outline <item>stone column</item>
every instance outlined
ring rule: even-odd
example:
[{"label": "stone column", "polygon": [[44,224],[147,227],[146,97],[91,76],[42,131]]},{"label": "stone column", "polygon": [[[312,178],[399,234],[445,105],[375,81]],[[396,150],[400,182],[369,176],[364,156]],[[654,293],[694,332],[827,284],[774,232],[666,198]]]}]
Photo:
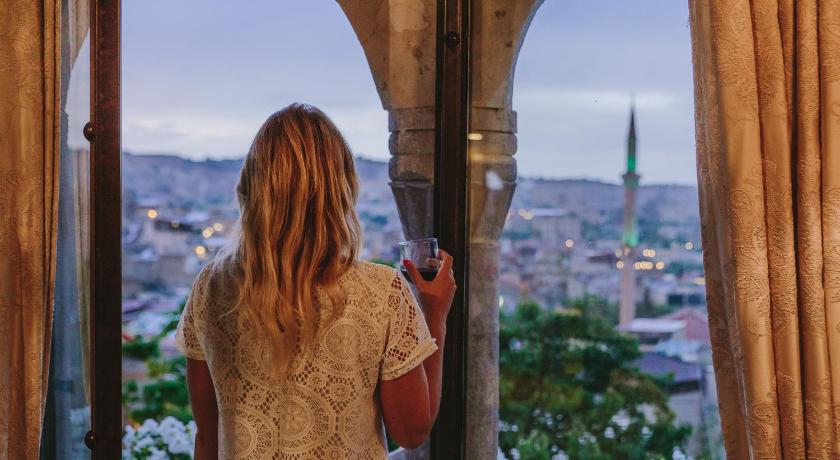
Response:
[{"label": "stone column", "polygon": [[389,112],[389,149],[392,155],[389,165],[391,184],[405,236],[410,239],[432,236],[433,222],[435,76],[435,57],[436,0],[337,0],[350,22],[365,52],[383,108]]},{"label": "stone column", "polygon": [[[542,0],[498,0],[491,2],[473,2],[471,134],[469,148],[470,171],[469,216],[470,291],[468,352],[467,459],[496,459],[498,439],[498,307],[499,239],[515,186],[516,117],[511,104],[514,66],[527,28]],[[433,224],[435,56],[436,0],[338,0],[364,49],[384,109],[389,112],[390,150],[392,157],[388,166],[392,187],[406,238],[431,236]],[[401,454],[401,458],[414,459],[428,458],[427,448]]]},{"label": "stone column", "polygon": [[516,132],[516,113],[512,109],[512,86],[516,60],[530,22],[543,0],[497,0],[490,2],[472,2],[471,101],[469,155],[470,188],[469,193],[470,232],[469,241],[469,314],[467,422],[467,459],[495,459],[498,451],[499,367],[498,281],[500,253],[499,240],[514,192],[517,174],[514,156],[517,147]]}]

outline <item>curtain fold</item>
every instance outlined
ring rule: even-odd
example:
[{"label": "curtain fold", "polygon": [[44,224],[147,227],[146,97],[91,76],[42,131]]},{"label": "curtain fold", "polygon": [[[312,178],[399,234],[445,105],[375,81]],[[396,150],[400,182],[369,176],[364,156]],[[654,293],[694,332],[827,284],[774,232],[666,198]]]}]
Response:
[{"label": "curtain fold", "polygon": [[58,73],[60,69],[59,28],[60,4],[54,0],[8,0],[0,4],[0,257],[4,261],[0,266],[0,458],[17,459],[38,459],[49,363],[57,220],[57,179],[60,123],[58,115],[60,91]]},{"label": "curtain fold", "polygon": [[840,139],[840,0],[689,0],[694,68],[698,182],[712,347],[727,457],[735,459],[840,458]]}]

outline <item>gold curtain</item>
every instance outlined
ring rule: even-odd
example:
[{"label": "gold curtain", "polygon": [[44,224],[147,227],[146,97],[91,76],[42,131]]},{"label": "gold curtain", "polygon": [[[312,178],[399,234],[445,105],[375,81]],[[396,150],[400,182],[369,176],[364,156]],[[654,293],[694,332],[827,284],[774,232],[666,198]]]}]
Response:
[{"label": "gold curtain", "polygon": [[731,459],[827,459],[840,457],[840,0],[689,0],[694,61],[697,161],[710,328],[726,453]]},{"label": "gold curtain", "polygon": [[0,459],[37,459],[47,385],[51,330],[57,218],[57,164],[59,148],[59,31],[60,3],[56,0],[4,0],[0,5],[0,261],[0,399]]}]

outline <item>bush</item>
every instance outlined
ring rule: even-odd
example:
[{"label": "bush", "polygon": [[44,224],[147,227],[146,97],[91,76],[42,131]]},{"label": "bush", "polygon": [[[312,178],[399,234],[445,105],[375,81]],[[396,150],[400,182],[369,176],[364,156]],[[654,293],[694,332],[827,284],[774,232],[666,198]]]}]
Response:
[{"label": "bush", "polygon": [[674,451],[684,445],[690,434],[690,427],[676,424],[664,390],[667,381],[642,373],[631,363],[641,355],[636,339],[614,330],[613,326],[600,318],[575,310],[565,312],[544,310],[535,303],[519,304],[513,313],[500,312],[500,447],[507,457],[525,460],[548,459],[562,452],[574,459],[643,459],[672,458]]}]

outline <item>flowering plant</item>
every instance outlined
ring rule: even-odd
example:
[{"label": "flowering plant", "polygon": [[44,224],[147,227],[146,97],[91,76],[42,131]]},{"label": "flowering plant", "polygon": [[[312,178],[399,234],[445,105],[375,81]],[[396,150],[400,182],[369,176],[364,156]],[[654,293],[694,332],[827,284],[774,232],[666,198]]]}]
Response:
[{"label": "flowering plant", "polygon": [[193,456],[193,450],[196,433],[196,425],[193,420],[185,424],[172,416],[168,416],[159,423],[153,419],[147,419],[137,428],[131,425],[126,425],[123,437],[123,460],[191,460]]}]

